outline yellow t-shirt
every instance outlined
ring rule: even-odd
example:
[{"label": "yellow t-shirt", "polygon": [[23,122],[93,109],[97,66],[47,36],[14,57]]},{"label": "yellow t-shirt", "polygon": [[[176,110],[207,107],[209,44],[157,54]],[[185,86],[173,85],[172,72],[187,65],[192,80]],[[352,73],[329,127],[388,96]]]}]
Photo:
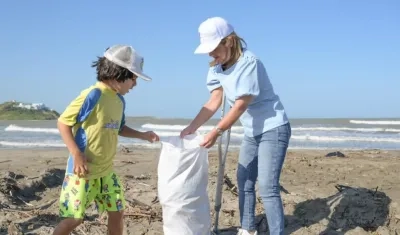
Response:
[{"label": "yellow t-shirt", "polygon": [[[82,91],[79,96],[74,99],[60,116],[58,120],[67,125],[73,127],[73,133],[76,143],[80,149],[91,161],[88,165],[89,174],[87,176],[88,179],[94,179],[108,175],[112,171],[113,165],[113,160],[116,154],[117,148],[119,131],[125,124],[125,117],[124,113],[125,107],[125,102],[122,96],[106,86],[103,83],[99,82],[94,85]],[[66,172],[73,175],[73,158],[70,153],[67,164]]]}]

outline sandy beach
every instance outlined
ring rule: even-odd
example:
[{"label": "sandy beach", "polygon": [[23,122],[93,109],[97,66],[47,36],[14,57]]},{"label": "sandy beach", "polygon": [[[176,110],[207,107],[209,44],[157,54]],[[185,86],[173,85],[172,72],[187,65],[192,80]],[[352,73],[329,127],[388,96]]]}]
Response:
[{"label": "sandy beach", "polygon": [[[341,151],[346,157],[325,157],[330,151],[316,150],[290,150],[287,156],[281,178],[282,191],[286,220],[286,234],[400,234],[400,157],[400,151],[369,150],[359,151]],[[51,234],[58,221],[58,199],[68,152],[64,148],[58,149],[28,150],[0,150],[0,234]],[[125,234],[145,234],[151,235],[162,234],[162,211],[157,199],[157,169],[159,149],[134,148],[130,152],[120,151],[115,161],[115,169],[124,181],[128,206],[125,217]],[[238,152],[230,151],[226,165],[226,177],[223,194],[223,202],[219,228],[223,229],[223,234],[236,234],[236,229],[239,224],[238,199],[236,193],[236,166]],[[106,215],[98,216],[94,209],[88,209],[86,221],[75,230],[73,234],[106,234]],[[209,194],[211,206],[211,213],[214,219],[214,200],[218,162],[216,152],[209,151]],[[257,204],[257,222],[260,234],[269,234],[261,203]]]}]

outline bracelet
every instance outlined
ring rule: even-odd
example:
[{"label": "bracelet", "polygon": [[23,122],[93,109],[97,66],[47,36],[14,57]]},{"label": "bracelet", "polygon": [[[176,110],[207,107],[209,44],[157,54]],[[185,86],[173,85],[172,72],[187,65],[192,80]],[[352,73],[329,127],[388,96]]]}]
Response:
[{"label": "bracelet", "polygon": [[216,127],[215,128],[217,132],[217,135],[220,136],[222,135],[224,131],[220,128],[218,126]]}]

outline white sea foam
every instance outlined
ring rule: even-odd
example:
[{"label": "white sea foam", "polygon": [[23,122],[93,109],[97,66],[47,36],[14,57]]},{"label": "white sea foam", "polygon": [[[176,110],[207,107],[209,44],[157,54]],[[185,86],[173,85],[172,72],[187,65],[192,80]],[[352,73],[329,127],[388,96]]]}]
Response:
[{"label": "white sea foam", "polygon": [[57,128],[42,128],[26,127],[22,127],[12,124],[10,125],[3,130],[7,131],[22,132],[38,132],[47,133],[58,134],[59,132]]},{"label": "white sea foam", "polygon": [[[327,127],[322,126],[318,127],[292,127],[292,131],[324,131],[328,132],[335,131],[361,132],[379,132],[400,133],[400,129],[392,128],[361,128],[339,127]],[[145,124],[140,127],[144,130],[151,130],[155,131],[158,135],[164,136],[175,135],[185,128],[187,126],[179,125],[167,125],[149,124]],[[23,127],[12,124],[4,128],[4,131],[11,132],[34,132],[54,134],[59,134],[58,128],[45,128],[27,127]],[[243,128],[239,126],[234,126],[231,130],[232,135],[237,137],[241,137],[243,133]],[[203,133],[212,130],[215,126],[203,126],[199,128],[199,132]],[[383,125],[382,123],[377,125]]]},{"label": "white sea foam", "polygon": [[[375,148],[400,149],[400,128],[394,125],[400,125],[400,121],[396,120],[348,120],[348,124],[338,121],[334,121],[331,123],[317,121],[315,123],[309,122],[300,124],[293,122],[292,127],[292,135],[289,148],[294,149],[317,149],[338,148],[342,149],[363,148]],[[51,126],[38,126],[34,123],[25,123],[22,125],[8,122],[0,131],[0,148],[51,147],[64,147],[58,129]],[[173,136],[177,136],[186,126],[179,123],[177,125],[159,124],[152,123],[149,121],[132,127],[141,131],[154,130],[160,137]],[[234,126],[231,130],[231,137],[230,148],[238,148],[243,137],[243,128],[240,126]],[[134,146],[148,148],[158,148],[160,145],[148,143],[134,139],[120,138],[120,144],[127,146]],[[213,129],[214,125],[205,125],[198,129],[200,133],[204,134]],[[354,124],[365,124],[358,127]]]},{"label": "white sea foam", "polygon": [[388,138],[368,137],[363,137],[343,136],[320,136],[304,135],[298,136],[300,135],[292,135],[292,139],[304,141],[311,141],[332,142],[343,142],[347,141],[368,142],[383,142],[400,143],[400,138]]},{"label": "white sea foam", "polygon": [[[182,125],[173,125],[157,124],[153,124],[149,123],[141,126],[142,128],[150,130],[168,130],[181,131],[188,126]],[[199,128],[199,131],[209,131],[216,127],[214,126],[203,126]],[[243,128],[240,126],[235,126],[231,128],[232,132],[243,132]]]},{"label": "white sea foam", "polygon": [[400,120],[368,120],[351,120],[348,122],[355,124],[359,124],[376,125],[400,125]]}]

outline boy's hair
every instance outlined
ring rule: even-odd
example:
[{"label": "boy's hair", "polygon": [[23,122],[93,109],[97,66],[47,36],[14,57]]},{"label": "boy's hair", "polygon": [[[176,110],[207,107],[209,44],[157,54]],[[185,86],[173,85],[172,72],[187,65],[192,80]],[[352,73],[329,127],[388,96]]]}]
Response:
[{"label": "boy's hair", "polygon": [[95,67],[96,68],[97,78],[98,81],[115,80],[118,82],[123,82],[134,77],[134,74],[127,69],[123,68],[120,66],[110,61],[104,57],[97,57],[98,59],[97,61],[93,61],[91,67]]}]

